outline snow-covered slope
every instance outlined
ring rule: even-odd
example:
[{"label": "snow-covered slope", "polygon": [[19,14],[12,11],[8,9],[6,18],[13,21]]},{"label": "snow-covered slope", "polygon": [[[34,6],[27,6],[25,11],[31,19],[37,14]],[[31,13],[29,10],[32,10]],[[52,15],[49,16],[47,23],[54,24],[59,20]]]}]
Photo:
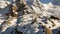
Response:
[{"label": "snow-covered slope", "polygon": [[2,5],[0,8],[1,8],[0,11],[0,34],[21,34],[23,31],[23,34],[52,34],[54,29],[55,29],[59,30],[58,29],[56,29],[60,27],[60,9],[59,11],[60,7],[60,6],[56,6],[55,4],[57,3],[53,4],[55,1],[51,2],[50,2],[47,4],[42,3],[40,0],[4,0],[6,1],[3,0],[1,1],[0,2],[3,2],[1,3]]}]

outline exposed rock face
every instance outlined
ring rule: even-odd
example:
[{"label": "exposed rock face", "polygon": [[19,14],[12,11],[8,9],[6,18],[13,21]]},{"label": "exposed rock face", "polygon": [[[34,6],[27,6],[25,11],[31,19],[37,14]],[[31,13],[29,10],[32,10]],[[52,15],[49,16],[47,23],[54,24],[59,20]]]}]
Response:
[{"label": "exposed rock face", "polygon": [[[4,8],[2,10],[0,10],[0,13],[1,15],[0,16],[3,17],[3,19],[4,21],[0,24],[1,25],[1,28],[0,28],[0,33],[3,33],[4,32],[4,34],[11,34],[12,33],[12,34],[19,34],[22,33],[22,34],[36,34],[37,32],[42,32],[41,34],[43,33],[43,34],[52,34],[53,33],[52,30],[60,27],[60,23],[59,23],[60,22],[60,11],[59,10],[57,10],[57,8],[54,9],[53,7],[54,5],[52,7],[50,6],[51,7],[46,9],[46,6],[44,6],[45,5],[40,2],[39,0],[30,0],[30,2],[28,0],[15,0],[15,1],[13,1],[12,3],[9,4],[6,2],[7,6],[6,8]],[[31,5],[29,5],[31,3]],[[16,31],[15,29],[17,29]],[[48,5],[47,5],[49,7]],[[0,18],[2,20],[2,19]],[[56,0],[57,1],[57,0]],[[28,3],[27,2],[28,2]],[[5,19],[5,20],[4,19]],[[40,34],[40,33],[39,34]]]}]

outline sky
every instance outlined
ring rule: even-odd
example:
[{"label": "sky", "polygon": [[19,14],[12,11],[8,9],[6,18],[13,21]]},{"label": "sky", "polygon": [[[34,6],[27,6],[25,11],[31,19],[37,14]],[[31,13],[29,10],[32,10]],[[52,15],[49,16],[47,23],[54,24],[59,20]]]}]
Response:
[{"label": "sky", "polygon": [[43,3],[46,4],[54,0],[39,0]]}]

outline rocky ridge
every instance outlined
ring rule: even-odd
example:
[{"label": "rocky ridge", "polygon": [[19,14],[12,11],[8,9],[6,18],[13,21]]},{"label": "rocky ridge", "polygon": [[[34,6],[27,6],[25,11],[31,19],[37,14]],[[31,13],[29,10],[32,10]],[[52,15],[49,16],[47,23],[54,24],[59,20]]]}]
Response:
[{"label": "rocky ridge", "polygon": [[[9,4],[8,3],[6,3],[8,5],[6,8],[4,8],[0,10],[1,13],[0,13],[1,15],[0,16],[4,18],[3,21],[0,26],[1,28],[0,28],[0,32],[1,34],[16,34],[16,32],[14,33],[15,30],[18,31],[18,34],[20,33],[23,32],[23,34],[27,33],[26,34],[36,34],[39,31],[41,30],[41,32],[43,32],[42,34],[46,33],[46,34],[52,34],[52,30],[56,29],[55,29],[60,27],[60,23],[59,22],[60,22],[60,16],[59,16],[60,11],[58,9],[55,8],[54,10],[54,5],[52,5],[52,7],[46,9],[46,6],[44,6],[44,4],[41,3],[39,0],[35,0],[32,2],[32,0],[31,1],[30,3],[33,3],[31,5],[29,5],[26,3],[26,0],[17,0]],[[7,10],[6,8],[8,8]],[[39,28],[39,26],[41,27]],[[10,32],[8,32],[9,30]],[[2,11],[4,11],[2,12]],[[41,28],[43,28],[41,29]],[[4,13],[3,12],[4,12]],[[3,14],[2,13],[3,13]],[[44,32],[43,32],[44,31]],[[7,32],[8,32],[8,33]]]}]

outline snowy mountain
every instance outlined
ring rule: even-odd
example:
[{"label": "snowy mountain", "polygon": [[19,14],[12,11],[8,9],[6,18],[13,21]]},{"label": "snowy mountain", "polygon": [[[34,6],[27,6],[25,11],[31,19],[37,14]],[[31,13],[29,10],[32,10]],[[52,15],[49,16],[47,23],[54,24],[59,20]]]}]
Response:
[{"label": "snowy mountain", "polygon": [[[59,34],[60,30],[60,11],[59,8],[60,10],[59,2],[57,2],[58,0],[48,2],[46,5],[46,3],[42,3],[41,0],[0,0],[0,5],[1,3],[0,8],[0,34]],[[43,0],[43,2],[44,2],[44,1]],[[46,0],[46,2],[47,2],[47,1]],[[56,5],[57,4],[59,5]]]}]

